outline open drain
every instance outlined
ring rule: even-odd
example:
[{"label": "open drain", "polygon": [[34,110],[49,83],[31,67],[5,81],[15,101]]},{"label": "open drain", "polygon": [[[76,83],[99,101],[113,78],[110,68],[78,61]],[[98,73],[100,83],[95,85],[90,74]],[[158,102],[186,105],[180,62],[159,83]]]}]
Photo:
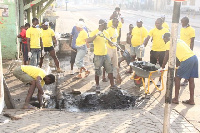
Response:
[{"label": "open drain", "polygon": [[[109,109],[127,109],[135,106],[136,96],[132,96],[127,93],[126,91],[122,90],[110,90],[109,92],[100,94],[96,94],[95,92],[91,93],[86,93],[79,95],[67,94],[63,94],[64,98],[60,104],[60,109],[66,109],[66,110],[71,112],[90,111],[100,110]],[[51,99],[50,103],[49,101],[46,107],[48,108],[52,108],[53,107],[52,104],[53,99]],[[55,107],[55,104],[54,105]]]},{"label": "open drain", "polygon": [[[112,109],[129,109],[135,106],[136,102],[136,99],[139,97],[129,95],[126,91],[122,90],[110,90],[109,92],[105,93],[97,94],[94,92],[86,93],[79,95],[67,94],[63,94],[63,99],[60,101],[59,106],[60,104],[59,109],[63,109],[68,111],[71,112],[83,112],[99,110]],[[46,101],[45,106],[45,108],[57,108],[56,105],[56,98],[54,97],[53,96],[50,100]],[[32,104],[32,105],[37,106],[36,104],[33,104],[34,102]]]}]

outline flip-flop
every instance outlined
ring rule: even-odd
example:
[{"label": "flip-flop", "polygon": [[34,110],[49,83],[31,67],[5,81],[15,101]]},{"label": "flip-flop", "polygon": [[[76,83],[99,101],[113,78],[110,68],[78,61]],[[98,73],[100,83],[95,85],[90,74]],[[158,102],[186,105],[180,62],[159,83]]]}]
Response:
[{"label": "flip-flop", "polygon": [[116,84],[119,84],[117,85],[121,84],[122,80],[123,79],[120,78],[116,79]]},{"label": "flip-flop", "polygon": [[102,80],[103,82],[107,82],[109,81],[105,78],[103,78]]},{"label": "flip-flop", "polygon": [[179,104],[179,102],[175,101],[173,97],[172,102],[172,103],[177,104]]},{"label": "flip-flop", "polygon": [[125,74],[130,74],[134,72],[131,71],[125,71]]},{"label": "flip-flop", "polygon": [[77,79],[82,79],[82,76],[79,76],[79,74],[74,78]]},{"label": "flip-flop", "polygon": [[[24,104],[23,109],[37,109],[37,107],[35,107],[29,104],[30,105],[25,105]],[[28,108],[25,108],[26,107]]]},{"label": "flip-flop", "polygon": [[184,100],[186,101],[182,101],[182,103],[191,105],[195,105],[195,103],[190,103],[190,100]]},{"label": "flip-flop", "polygon": [[90,71],[85,71],[85,77],[88,77],[90,73]]}]

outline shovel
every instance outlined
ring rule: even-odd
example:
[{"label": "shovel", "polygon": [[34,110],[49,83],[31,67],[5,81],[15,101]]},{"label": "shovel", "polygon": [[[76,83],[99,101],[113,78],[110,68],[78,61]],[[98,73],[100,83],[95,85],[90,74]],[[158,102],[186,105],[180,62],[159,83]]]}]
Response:
[{"label": "shovel", "polygon": [[127,50],[123,50],[117,43],[113,43],[111,40],[106,37],[105,36],[103,33],[103,37],[106,39],[111,43],[113,44],[111,45],[117,46],[115,47],[119,48],[119,50],[123,52],[122,55],[125,59],[127,63],[127,65],[129,65],[131,61],[131,57],[129,52]]}]

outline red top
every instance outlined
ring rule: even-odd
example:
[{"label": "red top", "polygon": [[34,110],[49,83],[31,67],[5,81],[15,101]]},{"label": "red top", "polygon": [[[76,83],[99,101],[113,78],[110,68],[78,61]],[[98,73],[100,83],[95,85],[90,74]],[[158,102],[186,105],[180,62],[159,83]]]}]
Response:
[{"label": "red top", "polygon": [[27,44],[26,32],[25,28],[24,30],[23,28],[20,34],[20,35],[22,39],[22,43]]}]

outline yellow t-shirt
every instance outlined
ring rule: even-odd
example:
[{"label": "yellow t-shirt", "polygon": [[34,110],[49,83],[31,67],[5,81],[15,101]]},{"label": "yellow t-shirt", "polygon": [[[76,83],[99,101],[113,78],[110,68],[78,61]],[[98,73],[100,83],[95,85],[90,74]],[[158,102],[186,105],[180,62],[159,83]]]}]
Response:
[{"label": "yellow t-shirt", "polygon": [[191,38],[195,37],[195,29],[190,26],[186,28],[181,28],[180,35],[180,39],[183,40],[190,48]]},{"label": "yellow t-shirt", "polygon": [[167,29],[170,30],[169,27],[169,26],[165,21],[162,25],[162,27]]},{"label": "yellow t-shirt", "polygon": [[[113,24],[112,20],[110,20],[107,25],[108,28],[113,26]],[[117,29],[118,28],[122,28],[122,23],[123,22],[119,21]]]},{"label": "yellow t-shirt", "polygon": [[53,46],[53,44],[52,37],[56,35],[55,34],[53,30],[49,28],[47,30],[43,30],[42,28],[41,32],[42,31],[41,39],[42,38],[43,43],[43,47],[49,47]]},{"label": "yellow t-shirt", "polygon": [[[111,27],[107,29],[107,31],[110,37],[111,37],[115,36],[113,35],[116,34],[116,37],[111,40],[112,42],[116,43],[117,41],[118,35],[119,37],[118,30],[116,28],[112,27]],[[116,47],[115,46],[111,46],[108,44],[106,45],[110,48],[116,49]]]},{"label": "yellow t-shirt", "polygon": [[[194,53],[190,48],[184,41],[180,40],[178,40],[177,43],[176,52],[176,56],[179,60],[181,62],[186,60],[191,57],[195,55]],[[166,50],[169,50],[170,48],[170,40],[166,45]]]},{"label": "yellow t-shirt", "polygon": [[[118,31],[118,35],[120,31],[120,30],[122,27],[122,23],[123,22],[119,21],[117,29]],[[113,26],[112,20],[110,20],[107,25],[108,29],[109,28]]]},{"label": "yellow t-shirt", "polygon": [[[97,36],[94,40],[93,42],[94,46],[94,54],[97,55],[107,55],[107,45],[108,41],[102,36],[104,35],[99,35],[101,36]],[[98,29],[90,33],[90,37],[92,37],[98,33],[100,31]],[[103,32],[103,34],[106,36],[104,37],[110,38],[109,35],[105,29]]]},{"label": "yellow t-shirt", "polygon": [[164,34],[170,32],[165,28],[163,28],[160,30],[156,28],[155,28],[151,30],[150,30],[149,34],[153,39],[152,50],[155,51],[166,51],[165,44],[164,39],[163,41],[163,36]]},{"label": "yellow t-shirt", "polygon": [[26,65],[22,65],[21,67],[22,71],[26,73],[34,79],[36,80],[38,76],[40,76],[42,80],[41,81],[41,85],[42,87],[45,83],[43,79],[46,75],[46,72],[42,69],[34,66]]},{"label": "yellow t-shirt", "polygon": [[132,29],[132,35],[131,33],[132,36],[131,43],[133,47],[136,47],[142,44],[143,43],[145,38],[147,37],[148,33],[147,29],[144,27],[139,27],[141,28],[135,27]]},{"label": "yellow t-shirt", "polygon": [[26,31],[26,37],[29,38],[30,38],[30,48],[41,48],[40,45],[41,30],[39,28],[35,28],[31,27]]},{"label": "yellow t-shirt", "polygon": [[77,46],[81,46],[85,44],[86,44],[86,40],[88,37],[88,35],[86,31],[84,30],[80,31],[80,32],[76,40],[76,44]]}]

